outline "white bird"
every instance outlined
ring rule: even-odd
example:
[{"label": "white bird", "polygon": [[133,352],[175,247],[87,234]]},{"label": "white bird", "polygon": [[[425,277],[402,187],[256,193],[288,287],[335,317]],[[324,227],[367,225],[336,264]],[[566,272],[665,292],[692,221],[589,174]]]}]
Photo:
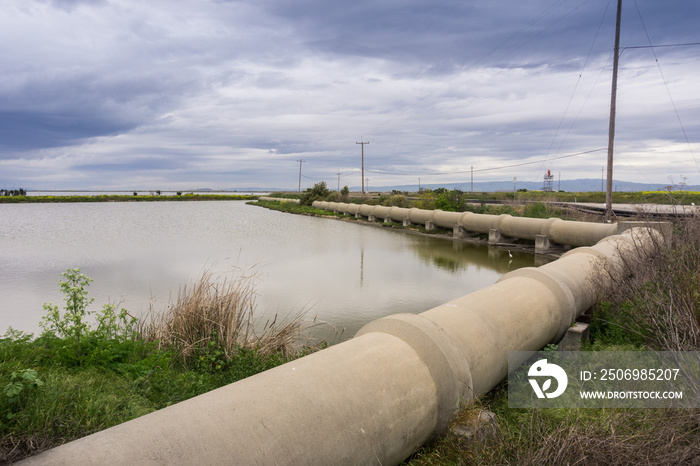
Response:
[{"label": "white bird", "polygon": [[512,258],[513,258],[513,255],[512,255],[510,250],[508,250],[509,257]]}]

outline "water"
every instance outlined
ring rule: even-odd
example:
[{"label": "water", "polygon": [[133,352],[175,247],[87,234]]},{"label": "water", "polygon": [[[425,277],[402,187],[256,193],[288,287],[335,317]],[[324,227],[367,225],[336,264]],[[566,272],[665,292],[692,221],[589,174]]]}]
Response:
[{"label": "water", "polygon": [[514,253],[512,260],[506,251],[339,221],[274,212],[239,201],[202,201],[198,202],[118,203],[0,204],[0,335],[9,327],[37,333],[43,303],[64,304],[57,284],[66,268],[79,268],[94,281],[88,289],[95,302],[90,309],[97,309],[107,302],[117,302],[136,316],[144,313],[152,302],[155,309],[162,309],[183,285],[194,280],[206,269],[225,275],[244,269],[256,273],[257,313],[262,320],[278,314],[282,317],[304,310],[306,323],[313,321],[312,336],[338,341],[352,336],[366,322],[398,312],[418,313],[494,283],[504,272],[535,263],[531,255]]}]

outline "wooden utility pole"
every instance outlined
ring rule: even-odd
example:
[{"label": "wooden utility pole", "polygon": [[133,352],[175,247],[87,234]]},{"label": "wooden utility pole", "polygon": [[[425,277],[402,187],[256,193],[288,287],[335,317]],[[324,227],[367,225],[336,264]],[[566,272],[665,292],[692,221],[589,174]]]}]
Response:
[{"label": "wooden utility pole", "polygon": [[298,191],[301,192],[301,182],[302,164],[302,163],[306,162],[304,161],[300,159],[298,160],[296,160],[300,163],[299,174],[299,184]]},{"label": "wooden utility pole", "polygon": [[364,195],[365,191],[365,187],[364,166],[364,146],[365,144],[369,144],[369,142],[356,142],[356,144],[361,144],[362,148],[362,192]]},{"label": "wooden utility pole", "polygon": [[613,69],[609,127],[609,141],[608,146],[607,169],[606,206],[605,218],[608,222],[612,220],[612,193],[613,171],[613,153],[615,129],[616,101],[619,55],[619,50],[621,23],[622,0],[618,0],[617,7],[616,26]]}]

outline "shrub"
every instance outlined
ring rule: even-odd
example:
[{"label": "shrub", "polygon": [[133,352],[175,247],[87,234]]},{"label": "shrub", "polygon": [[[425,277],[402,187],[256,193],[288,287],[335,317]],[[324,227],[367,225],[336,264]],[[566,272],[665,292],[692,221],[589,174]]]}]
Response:
[{"label": "shrub", "polygon": [[387,206],[393,206],[400,207],[404,208],[409,207],[410,203],[404,195],[398,194],[394,194],[382,200],[382,205]]},{"label": "shrub", "polygon": [[[94,302],[94,298],[88,298],[87,286],[93,281],[77,269],[69,269],[61,275],[65,278],[59,284],[64,296],[65,303],[64,314],[60,312],[58,306],[50,303],[44,304],[45,315],[41,320],[39,325],[43,330],[41,340],[46,346],[51,347],[63,357],[65,363],[72,365],[80,365],[89,360],[94,363],[102,363],[113,362],[113,358],[105,356],[112,355],[113,348],[107,348],[134,338],[137,323],[137,319],[133,317],[123,308],[117,313],[115,304],[107,304],[98,312],[88,311],[88,306]],[[96,317],[97,325],[94,329],[86,318],[92,315]]]},{"label": "shrub", "polygon": [[626,261],[624,277],[615,281],[610,298],[611,303],[606,315],[608,320],[623,328],[628,332],[642,336],[646,345],[653,349],[667,351],[696,351],[700,349],[700,271],[698,267],[700,260],[700,220],[694,219],[677,223],[672,244],[656,241],[650,251],[646,251],[639,247],[634,259]]},{"label": "shrub", "polygon": [[326,200],[326,199],[330,193],[325,182],[320,182],[315,184],[313,188],[309,188],[302,196],[299,203],[303,206],[311,206],[314,201],[319,200]]},{"label": "shrub", "polygon": [[434,204],[435,208],[445,211],[452,211],[459,212],[464,210],[463,205],[465,199],[464,192],[457,190],[445,190],[441,187],[442,191],[437,190],[433,192],[439,193],[438,194]]}]

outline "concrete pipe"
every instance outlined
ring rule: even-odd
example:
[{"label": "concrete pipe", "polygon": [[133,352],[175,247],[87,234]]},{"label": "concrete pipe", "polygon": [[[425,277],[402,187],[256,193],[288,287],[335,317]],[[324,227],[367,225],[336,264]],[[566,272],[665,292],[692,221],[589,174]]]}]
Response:
[{"label": "concrete pipe", "polygon": [[454,212],[445,212],[440,210],[436,210],[433,218],[433,222],[435,226],[443,228],[452,228],[458,224],[461,217],[462,217],[462,213]]},{"label": "concrete pipe", "polygon": [[634,229],[601,241],[598,245],[571,251],[560,259],[536,269],[520,269],[505,276],[494,285],[417,315],[397,314],[367,324],[351,340],[252,377],[32,457],[25,464],[79,465],[84,464],[132,465],[137,464],[398,464],[420,445],[446,429],[453,414],[476,395],[485,393],[507,376],[509,351],[535,351],[559,338],[574,318],[595,302],[597,292],[611,284],[613,275],[622,271],[624,261],[636,256],[651,242],[648,230]]},{"label": "concrete pipe", "polygon": [[353,203],[349,204],[348,203],[347,213],[351,215],[355,215],[359,214],[361,206],[361,205]]},{"label": "concrete pipe", "polygon": [[618,228],[616,224],[595,223],[568,221],[561,220],[552,223],[547,231],[542,233],[549,237],[550,241],[560,244],[565,244],[577,247],[594,245],[604,238],[615,234]]},{"label": "concrete pipe", "polygon": [[432,222],[432,218],[436,211],[431,210],[427,210],[415,208],[411,208],[408,213],[408,217],[409,221],[413,224],[422,225],[426,225]]},{"label": "concrete pipe", "polygon": [[397,207],[392,207],[390,210],[390,217],[393,221],[398,222],[402,222],[406,219],[408,218],[409,209],[405,208]]},{"label": "concrete pipe", "polygon": [[531,240],[535,240],[536,236],[541,234],[541,231],[545,224],[546,220],[542,219],[519,217],[513,217],[507,214],[501,216],[497,228],[502,235],[517,238]]},{"label": "concrete pipe", "polygon": [[376,206],[366,204],[362,204],[360,207],[360,214],[363,216],[368,218],[372,214],[375,207]]},{"label": "concrete pipe", "polygon": [[341,202],[337,205],[338,212],[345,214],[347,214],[347,212],[349,204]]},{"label": "concrete pipe", "polygon": [[463,215],[460,220],[463,222],[463,227],[465,230],[479,233],[484,233],[488,234],[491,228],[494,228],[500,218],[497,216],[485,214],[476,214],[474,213],[469,215]]},{"label": "concrete pipe", "polygon": [[383,221],[389,217],[389,212],[390,214],[391,207],[383,206],[380,205],[376,206],[373,212],[375,219]]}]

